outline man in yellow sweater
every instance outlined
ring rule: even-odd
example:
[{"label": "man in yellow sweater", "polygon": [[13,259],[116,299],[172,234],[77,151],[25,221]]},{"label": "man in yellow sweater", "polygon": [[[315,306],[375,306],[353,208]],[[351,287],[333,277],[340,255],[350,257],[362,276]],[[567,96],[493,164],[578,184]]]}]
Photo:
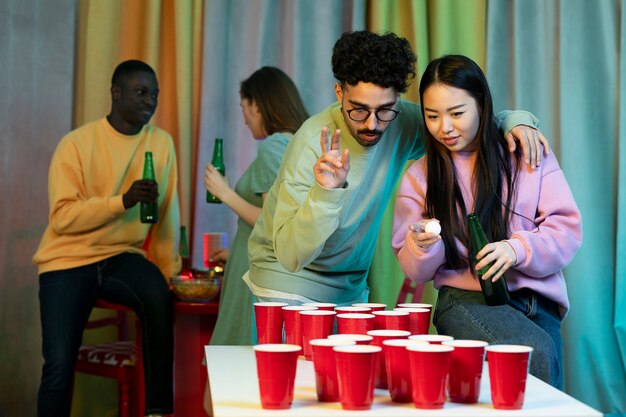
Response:
[{"label": "man in yellow sweater", "polygon": [[[75,363],[85,324],[97,298],[131,307],[139,317],[142,326],[146,393],[146,414],[160,415],[173,412],[172,370],[173,358],[172,300],[166,280],[181,269],[177,246],[179,230],[179,212],[176,156],[172,138],[167,132],[147,124],[156,109],[159,90],[154,70],[143,61],[123,61],[114,71],[111,88],[112,108],[108,116],[85,125],[69,133],[62,139],[53,155],[49,171],[49,222],[33,260],[38,266],[40,277],[40,303],[44,364],[38,398],[38,416],[70,417],[70,392]],[[158,224],[140,223],[139,203],[158,202]],[[152,151],[157,182],[142,179],[145,151]],[[147,255],[142,247],[149,235],[150,243]]]}]

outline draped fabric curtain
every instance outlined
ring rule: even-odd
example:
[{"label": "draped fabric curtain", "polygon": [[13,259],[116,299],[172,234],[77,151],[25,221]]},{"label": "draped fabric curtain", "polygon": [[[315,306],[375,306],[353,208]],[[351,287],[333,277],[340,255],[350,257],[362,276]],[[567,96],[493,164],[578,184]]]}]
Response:
[{"label": "draped fabric curtain", "polygon": [[[279,66],[294,79],[312,115],[334,101],[330,56],[336,39],[346,30],[394,31],[410,40],[418,56],[418,77],[404,97],[416,101],[419,77],[429,60],[449,52],[469,55],[486,70],[497,109],[525,109],[536,113],[569,182],[583,214],[585,237],[583,247],[566,272],[572,309],[564,324],[567,393],[604,412],[626,412],[626,300],[618,295],[626,293],[626,150],[625,141],[626,59],[624,55],[626,14],[622,0],[472,0],[78,0],[3,0],[0,4],[0,57],[6,58],[0,66],[2,173],[2,194],[9,197],[0,202],[3,233],[0,237],[0,342],[0,404],[8,415],[33,415],[41,365],[36,271],[30,261],[47,221],[46,178],[49,159],[61,136],[73,127],[106,115],[110,109],[109,87],[112,71],[120,61],[132,58],[143,59],[156,69],[161,89],[159,106],[152,122],[171,132],[178,152],[182,221],[191,231],[193,264],[202,265],[202,232],[224,231],[233,236],[236,218],[225,206],[204,204],[203,169],[210,159],[214,138],[223,137],[227,172],[233,186],[257,151],[239,110],[239,82],[263,65]],[[403,277],[389,246],[393,200],[386,211],[370,276],[372,301],[394,302]],[[117,394],[114,383],[80,379],[76,383],[74,416],[114,416]],[[435,303],[436,292],[430,286],[423,300]]]},{"label": "draped fabric curtain", "polygon": [[[522,109],[531,111],[541,119],[540,128],[549,139],[583,215],[584,243],[579,253],[565,272],[572,309],[564,322],[565,392],[607,413],[626,412],[626,300],[620,296],[626,293],[626,207],[625,166],[626,106],[625,9],[622,1],[611,0],[589,1],[499,0],[466,2],[457,0],[416,0],[401,2],[372,0],[368,5],[367,29],[378,31],[393,31],[412,40],[422,71],[429,60],[446,53],[460,53],[470,56],[486,70],[494,100],[495,109]],[[403,278],[389,247],[393,202],[389,203],[369,279],[373,297],[391,304]],[[429,285],[423,299],[428,302],[436,302],[436,292]],[[414,100],[411,89],[406,96]]]},{"label": "draped fabric curtain", "polygon": [[182,223],[186,225],[191,217],[192,183],[195,168],[196,140],[198,133],[202,58],[203,10],[204,0],[173,1],[163,0],[106,0],[80,0],[79,5],[79,15],[76,42],[74,104],[74,127],[107,115],[110,110],[110,79],[115,66],[126,59],[141,59],[156,69],[160,89],[159,104],[151,122],[170,132],[175,140],[179,169],[179,188],[181,207]]},{"label": "draped fabric curtain", "polygon": [[202,106],[197,147],[194,189],[196,196],[192,203],[194,208],[192,246],[193,262],[195,266],[202,266],[202,233],[207,232],[227,232],[229,238],[234,237],[236,219],[231,210],[223,204],[205,204],[203,179],[205,163],[210,162],[215,137],[223,138],[226,172],[232,187],[256,156],[257,145],[243,122],[239,105],[239,83],[258,68],[266,65],[280,67],[293,79],[310,114],[318,112],[335,100],[333,90],[334,78],[331,70],[330,59],[334,42],[345,31],[363,29],[365,22],[365,4],[363,0],[342,1],[338,0],[313,1],[303,0],[212,0],[205,3],[204,20],[203,78],[201,90]]},{"label": "draped fabric curtain", "polygon": [[34,0],[2,0],[0,4],[0,263],[0,416],[35,416],[34,401],[41,371],[41,346],[37,274],[31,259],[47,222],[47,174],[51,154],[59,140],[72,126],[72,94],[74,47],[73,40],[77,6],[73,0],[46,2]]},{"label": "draped fabric curtain", "polygon": [[564,323],[565,388],[568,393],[605,412],[626,412],[626,232],[626,111],[626,32],[626,10],[622,1],[600,0],[593,2],[582,0],[554,1],[489,1],[488,19],[487,66],[496,108],[518,108],[530,110],[540,118],[542,130],[549,139],[582,213],[584,236],[582,248],[565,272],[572,307]]}]

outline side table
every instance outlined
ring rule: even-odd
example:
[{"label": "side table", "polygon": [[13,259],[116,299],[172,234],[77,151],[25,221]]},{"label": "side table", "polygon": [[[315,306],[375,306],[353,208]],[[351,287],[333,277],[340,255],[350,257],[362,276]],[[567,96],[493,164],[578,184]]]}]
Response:
[{"label": "side table", "polygon": [[204,356],[204,346],[209,344],[217,318],[219,303],[190,303],[177,300],[174,304],[174,416],[179,417],[207,417],[203,407],[203,398],[207,375],[206,369],[202,364]]}]

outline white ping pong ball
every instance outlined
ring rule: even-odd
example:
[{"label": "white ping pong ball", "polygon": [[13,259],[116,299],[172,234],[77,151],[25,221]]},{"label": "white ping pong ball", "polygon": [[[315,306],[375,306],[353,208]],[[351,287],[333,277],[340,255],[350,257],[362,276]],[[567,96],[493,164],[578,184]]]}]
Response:
[{"label": "white ping pong ball", "polygon": [[439,235],[441,231],[441,226],[439,222],[434,220],[429,220],[426,224],[424,228],[424,231],[428,233],[433,233],[431,234]]}]

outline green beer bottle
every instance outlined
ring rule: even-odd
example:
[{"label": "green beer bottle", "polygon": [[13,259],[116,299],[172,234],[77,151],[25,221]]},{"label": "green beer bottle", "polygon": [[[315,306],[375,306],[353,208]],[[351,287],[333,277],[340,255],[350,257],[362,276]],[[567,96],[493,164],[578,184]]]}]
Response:
[{"label": "green beer bottle", "polygon": [[191,276],[191,266],[189,254],[189,249],[186,231],[186,226],[182,225],[184,226],[180,226],[180,236],[179,253],[181,258],[182,264],[180,275],[184,275]]},{"label": "green beer bottle", "polygon": [[[158,223],[158,204],[156,201],[152,203],[148,203],[140,202],[140,221],[143,223]],[[148,151],[145,154],[145,158],[143,176],[143,180],[149,180],[156,181],[154,170],[152,155],[152,152]]]},{"label": "green beer bottle", "polygon": [[[493,262],[481,269],[476,271],[483,295],[488,305],[492,306],[503,305],[509,301],[510,297],[504,276],[501,276],[499,280],[494,283],[491,279],[483,280],[482,277],[491,267],[495,263]],[[478,262],[476,255],[483,247],[489,243],[482,227],[475,213],[471,213],[467,215],[470,244],[470,251],[469,255],[471,261],[475,266]]]},{"label": "green beer bottle", "polygon": [[[223,175],[225,175],[225,167],[223,157],[223,142],[221,138],[216,138],[213,151],[213,155],[211,164],[215,167],[215,169]],[[222,201],[218,198],[207,191],[206,198],[207,203],[222,203]]]}]

